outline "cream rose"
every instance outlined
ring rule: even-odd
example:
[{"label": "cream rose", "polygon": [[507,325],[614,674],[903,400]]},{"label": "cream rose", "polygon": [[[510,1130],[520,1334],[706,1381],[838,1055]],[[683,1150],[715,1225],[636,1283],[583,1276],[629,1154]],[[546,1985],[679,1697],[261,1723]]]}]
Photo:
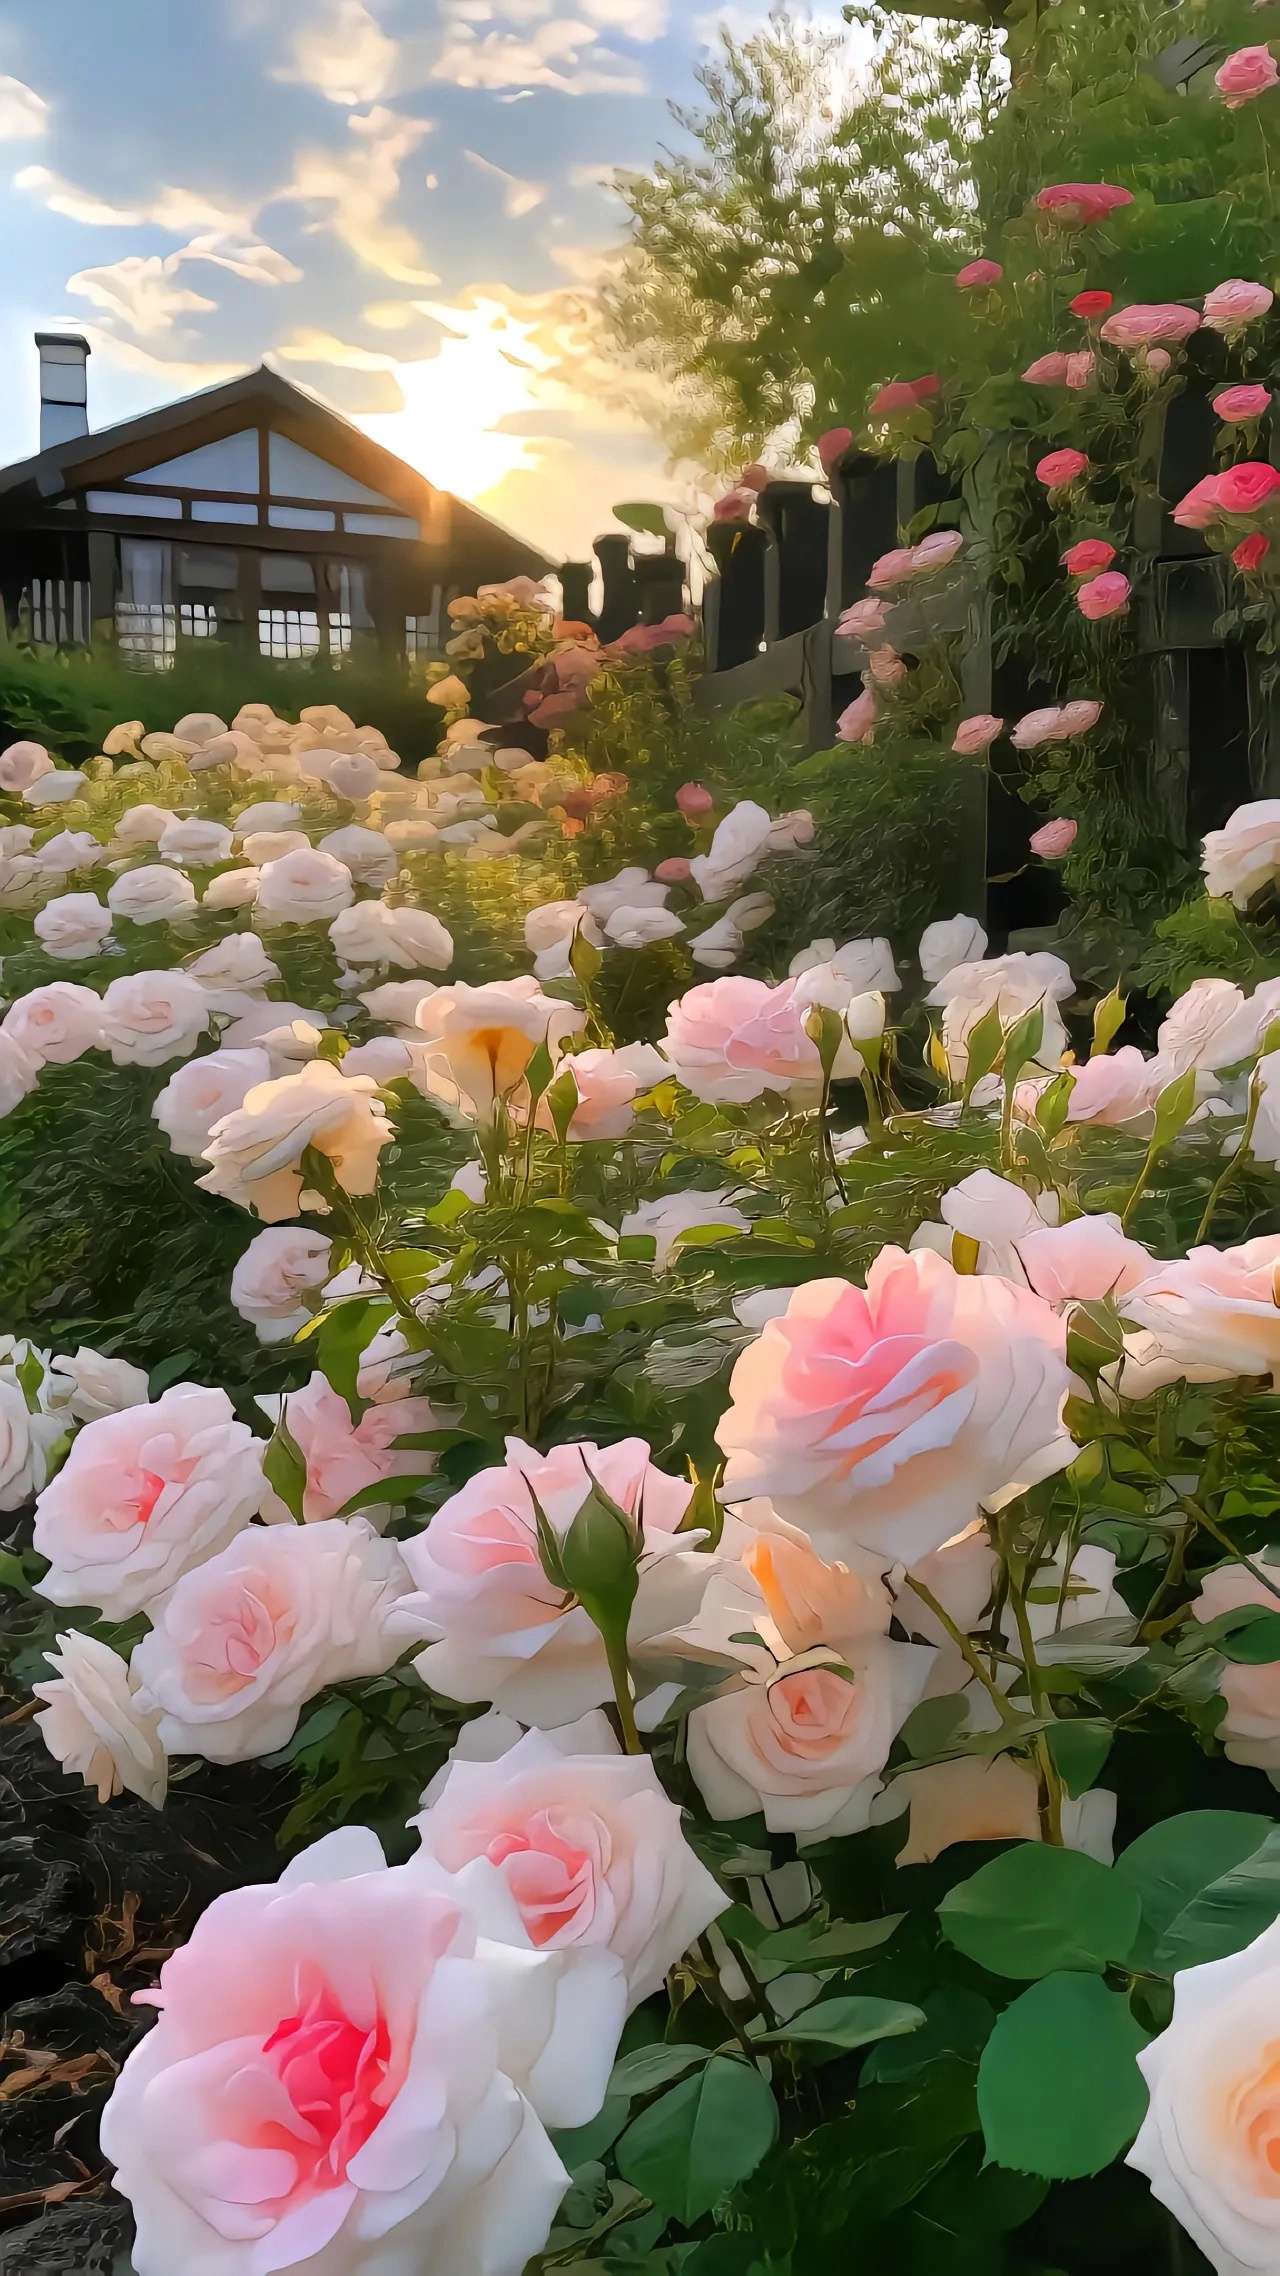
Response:
[{"label": "cream rose", "polygon": [[158,1400],[88,1422],[74,1441],[64,1466],[37,1499],[33,1544],[51,1567],[36,1586],[55,1604],[95,1606],[113,1620],[153,1608],[184,1572],[222,1549],[258,1510],[262,1492],[262,1445],[236,1417],[225,1392],[188,1384],[172,1387]]},{"label": "cream rose", "polygon": [[251,931],[230,932],[221,940],[189,960],[185,967],[190,976],[200,981],[216,1002],[218,995],[259,994],[281,977],[279,969],[256,934]]},{"label": "cream rose", "polygon": [[170,818],[157,844],[161,859],[185,867],[212,867],[230,858],[232,850],[232,831],[222,823],[204,817],[175,815]]},{"label": "cream rose", "polygon": [[1277,1302],[1277,1276],[1280,1271],[1280,1235],[1263,1235],[1234,1248],[1192,1247],[1186,1258],[1159,1265],[1124,1298],[1124,1315],[1140,1332],[1127,1359],[1123,1385],[1133,1395],[1183,1377],[1197,1381],[1223,1380],[1238,1375],[1265,1375],[1280,1384],[1280,1306]]},{"label": "cream rose", "polygon": [[7,746],[0,754],[0,792],[22,794],[36,781],[54,771],[54,761],[44,747],[32,741],[18,741]]},{"label": "cream rose", "polygon": [[251,907],[256,900],[260,881],[260,870],[252,865],[224,871],[210,881],[202,896],[202,906],[212,911],[222,911]]},{"label": "cream rose", "polygon": [[1238,908],[1245,909],[1254,896],[1280,875],[1280,798],[1251,802],[1236,809],[1222,828],[1209,831],[1203,840],[1202,865],[1207,893],[1228,897]]},{"label": "cream rose", "polygon": [[37,1085],[40,1063],[12,1036],[0,1032],[0,1119],[15,1110]]},{"label": "cream rose", "polygon": [[18,1509],[45,1485],[51,1452],[65,1433],[65,1422],[56,1414],[30,1408],[20,1384],[9,1374],[0,1372],[0,1512]]},{"label": "cream rose", "polygon": [[403,1637],[392,1634],[387,1615],[407,1585],[396,1543],[381,1539],[362,1519],[248,1528],[180,1580],[152,1612],[154,1627],[134,1649],[131,1665],[143,1703],[158,1710],[160,1737],[170,1754],[196,1754],[218,1763],[256,1759],[288,1744],[306,1702],[332,1684],[385,1672],[403,1649]]},{"label": "cream rose", "polygon": [[287,1341],[308,1322],[314,1308],[303,1301],[305,1295],[322,1288],[331,1271],[332,1242],[328,1237],[301,1226],[274,1226],[264,1229],[248,1245],[234,1268],[230,1289],[231,1301],[238,1314],[252,1324],[260,1342],[269,1344]]},{"label": "cream rose", "polygon": [[211,1006],[201,984],[182,972],[153,969],[112,980],[101,1000],[102,1040],[114,1064],[157,1067],[172,1059],[189,1055],[208,1026]]},{"label": "cream rose", "polygon": [[101,1043],[104,1007],[96,992],[68,981],[54,981],[32,990],[13,1002],[0,1022],[0,1031],[29,1054],[38,1066],[46,1064],[69,1064]]},{"label": "cream rose", "polygon": [[[254,910],[260,923],[270,925],[328,923],[351,904],[355,894],[351,873],[341,861],[308,845],[286,853],[261,865]],[[253,858],[251,845],[245,851]]]},{"label": "cream rose", "polygon": [[395,876],[398,864],[395,847],[381,831],[354,824],[330,833],[319,841],[319,849],[343,863],[358,883],[377,889],[382,888]]},{"label": "cream rose", "polygon": [[925,980],[932,985],[940,981],[958,965],[980,963],[985,959],[988,942],[987,934],[978,919],[959,914],[948,920],[940,920],[925,928],[919,943],[918,960]]},{"label": "cream rose", "polygon": [[[1274,1785],[1280,1786],[1280,1662],[1256,1664],[1226,1662],[1216,1685],[1226,1702],[1227,1712],[1217,1731],[1229,1760],[1265,1770]],[[1190,1609],[1197,1619],[1208,1622],[1227,1612],[1254,1605],[1273,1613],[1277,1607],[1276,1594],[1242,1562],[1217,1566],[1203,1577],[1200,1590]],[[1274,1583],[1280,1589],[1280,1571],[1271,1570]]]},{"label": "cream rose", "polygon": [[214,1124],[242,1104],[249,1090],[271,1078],[271,1062],[265,1050],[220,1050],[192,1060],[176,1071],[154,1101],[151,1114],[168,1139],[172,1151],[193,1160],[203,1160]]},{"label": "cream rose", "polygon": [[996,1277],[964,1276],[927,1249],[908,1254],[888,1246],[868,1271],[866,1291],[838,1279],[806,1283],[739,1358],[730,1381],[731,1402],[716,1431],[727,1458],[724,1492],[729,1501],[770,1497],[781,1517],[808,1532],[821,1554],[839,1554],[851,1544],[910,1564],[968,1525],[983,1507],[995,1507],[1069,1463],[1075,1450],[1061,1420],[1068,1388],[1064,1324],[1039,1298]]},{"label": "cream rose", "polygon": [[1038,1006],[1043,1014],[1043,1033],[1035,1061],[1042,1067],[1055,1068],[1068,1041],[1058,1005],[1073,992],[1075,983],[1065,962],[1046,952],[1031,954],[1012,953],[991,959],[955,965],[935,983],[925,1001],[943,1009],[943,1045],[953,1077],[962,1080],[968,1065],[968,1040],[974,1026],[995,1007],[1005,1030]]},{"label": "cream rose", "polygon": [[544,995],[533,976],[506,981],[438,989],[418,1006],[416,1024],[427,1040],[434,1081],[446,1097],[451,1095],[480,1122],[492,1119],[499,1101],[516,1091],[537,1048],[545,1046],[554,1061],[560,1057],[570,1038],[582,1029],[585,1015],[573,1006]]},{"label": "cream rose", "polygon": [[158,1810],[163,1804],[167,1788],[167,1757],[157,1732],[156,1717],[138,1703],[136,1681],[124,1660],[97,1637],[74,1630],[55,1638],[56,1649],[44,1656],[55,1672],[54,1679],[32,1683],[32,1694],[44,1704],[34,1717],[48,1751],[69,1775],[78,1775],[103,1805],[124,1790],[134,1794]]},{"label": "cream rose", "polygon": [[148,1376],[144,1370],[121,1358],[101,1353],[87,1346],[80,1346],[73,1355],[60,1355],[56,1363],[59,1376],[68,1379],[72,1386],[68,1402],[71,1413],[81,1423],[87,1422],[147,1403],[148,1397]]},{"label": "cream rose", "polygon": [[126,871],[113,882],[107,893],[108,904],[114,917],[128,920],[140,925],[176,921],[189,917],[196,907],[197,897],[191,881],[175,869],[154,864]]},{"label": "cream rose", "polygon": [[329,926],[329,937],[336,954],[345,964],[356,967],[394,967],[404,970],[446,971],[453,958],[453,939],[440,920],[428,912],[405,905],[390,907],[380,901],[369,900],[357,903],[340,913]]},{"label": "cream rose", "polygon": [[206,1151],[211,1168],[198,1182],[206,1190],[233,1199],[271,1224],[295,1215],[301,1207],[328,1209],[327,1198],[307,1190],[300,1162],[309,1148],[327,1157],[338,1184],[349,1194],[362,1195],[375,1190],[379,1153],[395,1136],[369,1077],[347,1077],[329,1061],[313,1060],[297,1072],[254,1086],[241,1105],[214,1126]]},{"label": "cream rose", "polygon": [[33,919],[33,929],[46,954],[59,961],[87,961],[101,952],[110,933],[112,920],[110,910],[92,893],[77,893],[54,897]]}]

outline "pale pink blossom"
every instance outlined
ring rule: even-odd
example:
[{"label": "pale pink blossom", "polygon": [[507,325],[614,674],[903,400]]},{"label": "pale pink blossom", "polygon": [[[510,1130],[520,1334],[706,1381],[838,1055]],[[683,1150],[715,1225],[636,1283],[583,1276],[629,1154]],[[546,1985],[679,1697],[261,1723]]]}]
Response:
[{"label": "pale pink blossom", "polygon": [[1076,605],[1081,615],[1089,622],[1101,622],[1127,613],[1132,589],[1128,578],[1119,571],[1106,571],[1081,583],[1076,593]]},{"label": "pale pink blossom", "polygon": [[1241,279],[1228,279],[1205,295],[1203,307],[1203,320],[1206,326],[1230,337],[1242,331],[1250,324],[1266,316],[1274,305],[1274,293],[1262,284]]},{"label": "pale pink blossom", "polygon": [[1238,807],[1221,828],[1207,832],[1203,842],[1202,863],[1206,893],[1229,898],[1238,908],[1245,909],[1257,893],[1280,876],[1280,799],[1262,799]]},{"label": "pale pink blossom", "polygon": [[329,1237],[302,1226],[268,1226],[250,1242],[235,1266],[230,1287],[231,1302],[241,1317],[252,1324],[260,1342],[271,1344],[288,1340],[311,1318],[313,1308],[303,1299],[323,1286],[331,1270],[332,1243]]},{"label": "pale pink blossom", "polygon": [[[1275,1661],[1254,1665],[1227,1661],[1221,1668],[1216,1687],[1226,1701],[1227,1713],[1215,1731],[1229,1760],[1266,1771],[1274,1784],[1280,1781],[1280,1666]],[[1265,1578],[1255,1576],[1243,1562],[1221,1564],[1205,1575],[1190,1610],[1198,1620],[1211,1621],[1226,1613],[1254,1605],[1274,1612],[1277,1600]],[[1280,1573],[1273,1567],[1270,1572],[1275,1586],[1280,1588]]]},{"label": "pale pink blossom", "polygon": [[[434,1431],[440,1425],[428,1399],[411,1397],[368,1407],[354,1422],[345,1398],[332,1388],[323,1374],[314,1371],[305,1387],[263,1403],[268,1414],[281,1420],[306,1463],[300,1513],[307,1524],[344,1515],[349,1503],[400,1478],[420,1477],[434,1469],[435,1455],[427,1448],[400,1445],[400,1440]],[[269,1521],[291,1523],[293,1514],[269,1483],[263,1495],[262,1514]],[[390,1506],[385,1492],[376,1494],[380,1511]]]},{"label": "pale pink blossom", "polygon": [[1132,351],[1151,348],[1168,343],[1182,344],[1199,328],[1201,321],[1199,312],[1176,303],[1132,304],[1118,310],[1105,319],[1101,327],[1101,337],[1110,344]]},{"label": "pale pink blossom", "polygon": [[1194,1381],[1211,1381],[1246,1375],[1268,1377],[1274,1386],[1280,1379],[1280,1313],[1275,1294],[1277,1272],[1280,1268],[1280,1235],[1262,1235],[1230,1249],[1194,1246],[1185,1258],[1160,1265],[1125,1298],[1125,1316],[1143,1333],[1134,1356],[1141,1368],[1143,1389],[1184,1377]]},{"label": "pale pink blossom", "polygon": [[848,745],[869,744],[873,742],[879,714],[879,706],[873,689],[866,688],[837,717],[835,729],[836,741]]},{"label": "pale pink blossom", "polygon": [[843,611],[836,625],[836,634],[868,641],[882,632],[887,622],[888,610],[884,601],[872,596],[858,601]]},{"label": "pale pink blossom", "polygon": [[1241,384],[1224,388],[1212,398],[1213,409],[1220,420],[1232,425],[1249,423],[1265,416],[1271,406],[1272,396],[1270,388],[1261,384]]},{"label": "pale pink blossom", "polygon": [[744,1103],[771,1091],[808,1100],[816,1099],[821,1085],[821,1063],[816,1046],[807,1034],[794,978],[775,987],[745,976],[727,975],[698,985],[670,1005],[662,1048],[678,1080],[697,1097],[718,1103]]},{"label": "pale pink blossom", "polygon": [[1074,820],[1060,817],[1047,822],[1032,833],[1029,842],[1029,849],[1041,858],[1048,860],[1061,860],[1070,850],[1077,836],[1078,825]]},{"label": "pale pink blossom", "polygon": [[954,280],[956,288],[963,291],[990,290],[1002,280],[1004,273],[1002,265],[992,259],[980,258],[966,264],[957,272]]},{"label": "pale pink blossom", "polygon": [[1116,211],[1133,203],[1132,193],[1126,189],[1104,183],[1065,183],[1044,187],[1037,195],[1035,203],[1041,213],[1062,226],[1075,227],[1091,225],[1105,220]]},{"label": "pale pink blossom", "polygon": [[712,811],[715,803],[714,796],[703,783],[691,781],[680,786],[675,795],[675,805],[686,818],[698,818]]},{"label": "pale pink blossom", "polygon": [[1280,84],[1280,71],[1268,45],[1255,45],[1235,51],[1215,72],[1215,84],[1228,109],[1239,109]]}]

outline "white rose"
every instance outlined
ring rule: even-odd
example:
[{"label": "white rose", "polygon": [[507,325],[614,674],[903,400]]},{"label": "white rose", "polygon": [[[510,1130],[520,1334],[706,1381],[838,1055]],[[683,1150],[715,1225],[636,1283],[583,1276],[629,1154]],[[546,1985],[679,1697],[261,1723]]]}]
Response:
[{"label": "white rose", "polygon": [[175,819],[171,811],[151,803],[142,803],[125,811],[115,823],[114,839],[117,846],[132,850],[147,844],[156,845]]},{"label": "white rose", "polygon": [[1275,1922],[1241,1952],[1175,1974],[1172,2022],[1136,2058],[1150,2092],[1147,2115],[1126,2161],[1149,2177],[1154,2194],[1195,2241],[1219,2276],[1258,2276],[1280,2264],[1280,2201],[1276,2189],[1275,2148],[1280,2127],[1276,2077],[1275,2046],[1280,1995],[1280,1922]]},{"label": "white rose", "polygon": [[37,809],[69,802],[80,795],[85,786],[87,777],[79,770],[61,769],[40,777],[26,788],[22,794],[24,802],[28,807]]},{"label": "white rose", "polygon": [[1250,1055],[1258,1040],[1258,1023],[1267,1016],[1263,1006],[1252,1012],[1241,988],[1221,978],[1201,978],[1176,999],[1157,1032],[1158,1055],[1171,1080],[1193,1067],[1214,1072]]},{"label": "white rose", "polygon": [[693,857],[690,866],[691,875],[708,901],[719,900],[746,883],[769,849],[769,838],[774,825],[765,807],[749,800],[736,803],[717,825],[707,853]]},{"label": "white rose", "polygon": [[51,1567],[36,1587],[55,1604],[95,1606],[114,1621],[155,1606],[181,1575],[225,1546],[258,1510],[263,1490],[262,1445],[236,1417],[226,1392],[185,1384],[170,1388],[156,1402],[135,1404],[87,1423],[73,1442],[66,1463],[37,1499],[33,1541]]},{"label": "white rose", "polygon": [[526,946],[535,958],[534,970],[537,979],[564,978],[571,974],[570,950],[576,933],[596,948],[604,947],[604,936],[584,901],[562,900],[539,905],[526,915],[524,930]]},{"label": "white rose", "polygon": [[1246,804],[1236,809],[1222,828],[1208,832],[1203,841],[1202,866],[1207,894],[1228,897],[1239,909],[1245,909],[1256,894],[1280,874],[1280,799],[1267,799]]},{"label": "white rose", "polygon": [[112,981],[101,999],[102,1035],[114,1064],[158,1067],[171,1059],[188,1056],[209,1024],[210,1005],[202,985],[181,971],[144,970]]},{"label": "white rose", "polygon": [[221,1048],[240,1049],[260,1045],[269,1055],[275,1076],[291,1072],[317,1055],[324,1030],[329,1023],[326,1013],[286,1001],[260,1000],[241,995],[236,1016],[227,1025],[220,1038]]},{"label": "white rose", "polygon": [[256,934],[251,931],[231,933],[187,962],[185,970],[212,992],[231,990],[259,993],[281,977],[279,969]]},{"label": "white rose", "polygon": [[623,869],[613,877],[581,888],[578,898],[598,924],[604,924],[616,909],[627,907],[632,909],[662,907],[666,902],[668,887],[651,879],[647,869],[633,866]]},{"label": "white rose", "polygon": [[310,846],[287,853],[263,866],[255,906],[260,923],[289,924],[328,923],[354,900],[352,875],[343,862]]},{"label": "white rose", "polygon": [[1043,1014],[1043,1033],[1035,1063],[1055,1069],[1067,1044],[1066,1032],[1058,1005],[1073,992],[1075,983],[1064,961],[1046,952],[1031,954],[1011,953],[1000,957],[954,965],[931,989],[926,1003],[943,1007],[943,1045],[954,1078],[962,1079],[967,1067],[969,1035],[976,1024],[996,1006],[1004,1030],[1037,1007]]},{"label": "white rose", "polygon": [[170,1753],[191,1753],[219,1763],[252,1759],[277,1751],[292,1737],[303,1704],[330,1685],[385,1672],[403,1649],[403,1638],[391,1630],[387,1615],[408,1584],[396,1543],[379,1538],[363,1520],[326,1519],[304,1526],[251,1527],[182,1578],[154,1613],[154,1628],[135,1648],[131,1665],[145,1701],[159,1710],[160,1737]]},{"label": "white rose", "polygon": [[939,920],[926,927],[920,939],[918,957],[923,976],[928,983],[935,984],[957,965],[981,962],[985,957],[989,938],[977,918],[958,914],[949,920]]},{"label": "white rose", "polygon": [[206,1150],[212,1167],[198,1182],[203,1188],[254,1209],[268,1224],[296,1215],[300,1207],[328,1208],[326,1197],[308,1192],[299,1164],[308,1147],[328,1157],[334,1177],[347,1193],[361,1195],[375,1190],[379,1152],[395,1137],[373,1083],[365,1076],[346,1077],[332,1063],[316,1059],[295,1074],[260,1084],[250,1091],[241,1107],[224,1117],[215,1127]]},{"label": "white rose", "polygon": [[0,1119],[15,1110],[37,1085],[40,1065],[15,1038],[0,1031]]},{"label": "white rose", "polygon": [[260,884],[260,870],[255,866],[251,865],[222,872],[210,881],[202,896],[202,906],[213,911],[233,910],[250,906],[255,902]]},{"label": "white rose", "polygon": [[353,824],[326,835],[319,843],[319,848],[344,864],[358,883],[377,889],[389,882],[397,871],[396,849],[380,831]]},{"label": "white rose", "polygon": [[102,1002],[94,991],[71,982],[55,981],[36,988],[14,1001],[0,1022],[0,1031],[30,1055],[38,1066],[49,1063],[68,1064],[100,1044],[102,1036]]},{"label": "white rose", "polygon": [[838,949],[833,938],[815,940],[792,957],[788,973],[798,976],[817,970],[829,971],[847,986],[849,996],[897,991],[901,986],[889,942],[880,936],[848,942]]},{"label": "white rose", "polygon": [[196,908],[196,889],[185,875],[157,864],[141,867],[124,873],[109,887],[107,899],[114,916],[128,919],[140,925],[184,919]]},{"label": "white rose", "polygon": [[302,807],[292,802],[263,800],[249,805],[236,817],[232,825],[233,837],[240,841],[259,831],[274,832],[289,830],[299,823],[302,817]]},{"label": "white rose", "polygon": [[93,867],[102,859],[105,849],[91,832],[63,830],[54,834],[35,850],[33,858],[42,873],[64,877],[74,871]]},{"label": "white rose", "polygon": [[690,953],[694,961],[716,971],[724,971],[731,968],[743,951],[746,934],[769,922],[777,906],[770,895],[755,892],[735,899],[714,924],[689,940]]},{"label": "white rose", "polygon": [[597,1712],[555,1733],[528,1732],[497,1760],[454,1758],[430,1805],[416,1821],[424,1853],[452,1873],[481,1857],[494,1860],[536,1949],[609,1950],[624,1964],[630,2008],[661,1990],[666,1973],[730,1901],[685,1842],[679,1809],[665,1796],[649,1758],[622,1756],[605,1716]]},{"label": "white rose", "polygon": [[103,948],[111,929],[111,913],[94,894],[78,893],[54,897],[35,915],[33,929],[47,955],[62,962],[87,960],[97,955]]},{"label": "white rose", "polygon": [[693,1229],[711,1229],[740,1232],[750,1231],[750,1221],[730,1199],[726,1190],[718,1189],[710,1192],[696,1191],[668,1194],[652,1201],[641,1203],[622,1217],[618,1229],[620,1238],[647,1237],[655,1241],[654,1268],[661,1271],[667,1268],[683,1234]]},{"label": "white rose", "polygon": [[35,833],[34,826],[23,824],[8,824],[0,826],[0,859],[29,852],[33,844]]},{"label": "white rose", "polygon": [[135,1794],[158,1810],[163,1804],[167,1788],[167,1756],[158,1736],[155,1714],[138,1705],[136,1682],[124,1660],[100,1639],[74,1630],[56,1637],[56,1649],[44,1655],[56,1678],[32,1684],[33,1696],[45,1703],[34,1717],[49,1752],[68,1774],[79,1775],[103,1805],[123,1790]]},{"label": "white rose", "polygon": [[7,1374],[0,1374],[0,1511],[17,1510],[43,1487],[47,1475],[50,1450],[64,1436],[65,1424],[57,1415],[29,1410],[25,1394],[17,1381]]},{"label": "white rose", "polygon": [[321,1288],[329,1275],[332,1244],[329,1238],[299,1225],[264,1228],[248,1245],[234,1268],[230,1292],[232,1304],[241,1317],[252,1323],[260,1342],[270,1344],[289,1340],[312,1317],[312,1307],[299,1300],[303,1293]]},{"label": "white rose", "polygon": [[73,1387],[68,1403],[71,1412],[79,1422],[86,1423],[148,1401],[148,1377],[144,1370],[120,1358],[100,1353],[90,1347],[80,1346],[74,1354],[60,1356],[56,1362],[58,1374],[70,1380]]},{"label": "white rose", "polygon": [[617,945],[632,949],[641,949],[657,941],[681,934],[684,928],[680,917],[664,907],[632,907],[623,905],[614,909],[605,922],[604,929],[607,937]]},{"label": "white rose", "polygon": [[368,799],[380,783],[380,770],[375,759],[362,752],[336,754],[329,769],[327,779],[329,787],[336,796],[353,803]]},{"label": "white rose", "polygon": [[173,1074],[154,1102],[151,1112],[174,1152],[194,1160],[204,1160],[212,1128],[221,1118],[242,1105],[250,1089],[270,1079],[272,1063],[265,1049],[219,1050],[190,1061]]},{"label": "white rose", "polygon": [[174,815],[169,821],[157,844],[161,859],[178,865],[194,867],[212,867],[230,858],[232,850],[232,832],[224,825],[212,819]]},{"label": "white rose", "polygon": [[33,782],[54,771],[54,762],[45,747],[31,741],[18,741],[7,746],[0,754],[0,792],[24,793]]},{"label": "white rose", "polygon": [[366,900],[342,911],[331,923],[328,935],[338,957],[351,966],[391,966],[411,970],[446,970],[453,958],[453,937],[432,913],[406,906],[390,907],[380,901]]},{"label": "white rose", "polygon": [[437,982],[425,980],[405,980],[385,983],[361,993],[360,999],[373,1018],[413,1028],[419,1006],[436,994]]}]

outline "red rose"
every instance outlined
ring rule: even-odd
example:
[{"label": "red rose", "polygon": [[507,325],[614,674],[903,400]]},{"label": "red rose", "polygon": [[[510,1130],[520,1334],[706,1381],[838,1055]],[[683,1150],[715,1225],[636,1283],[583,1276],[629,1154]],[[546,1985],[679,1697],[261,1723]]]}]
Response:
[{"label": "red rose", "polygon": [[1248,574],[1259,569],[1271,551],[1271,541],[1264,533],[1255,532],[1242,540],[1232,552],[1232,561],[1241,572]]},{"label": "red rose", "polygon": [[1114,305],[1114,294],[1104,289],[1088,289],[1077,294],[1069,304],[1071,312],[1084,319],[1093,319],[1105,316]]}]

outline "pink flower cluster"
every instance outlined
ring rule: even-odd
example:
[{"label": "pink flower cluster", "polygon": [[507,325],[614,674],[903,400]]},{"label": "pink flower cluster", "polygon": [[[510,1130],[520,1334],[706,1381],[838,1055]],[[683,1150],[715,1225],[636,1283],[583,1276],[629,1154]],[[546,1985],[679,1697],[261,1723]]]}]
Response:
[{"label": "pink flower cluster", "polygon": [[1203,477],[1173,510],[1173,520],[1183,528],[1206,530],[1219,518],[1253,517],[1265,508],[1280,491],[1280,470],[1259,461],[1240,461],[1220,474]]},{"label": "pink flower cluster", "polygon": [[1022,374],[1024,381],[1031,385],[1056,387],[1063,386],[1074,391],[1082,391],[1092,383],[1096,367],[1096,359],[1091,350],[1073,352],[1055,351],[1039,357]]},{"label": "pink flower cluster", "polygon": [[1090,226],[1104,221],[1114,212],[1133,204],[1133,194],[1126,189],[1105,183],[1066,183],[1047,186],[1038,193],[1035,202],[1038,211],[1056,225],[1068,228]]},{"label": "pink flower cluster", "polygon": [[950,566],[963,549],[965,541],[961,533],[952,529],[932,532],[914,546],[893,549],[875,560],[866,580],[874,592],[890,591],[898,586]]},{"label": "pink flower cluster", "polygon": [[887,419],[907,414],[936,397],[941,391],[941,382],[937,374],[930,374],[911,381],[896,381],[885,384],[876,393],[868,405],[867,416],[870,421]]},{"label": "pink flower cluster", "polygon": [[1076,735],[1086,732],[1096,725],[1102,714],[1103,705],[1094,699],[1078,699],[1063,705],[1043,708],[1024,715],[1011,731],[1010,739],[1016,748],[1023,750],[1035,749],[1046,743],[1070,739]]}]

